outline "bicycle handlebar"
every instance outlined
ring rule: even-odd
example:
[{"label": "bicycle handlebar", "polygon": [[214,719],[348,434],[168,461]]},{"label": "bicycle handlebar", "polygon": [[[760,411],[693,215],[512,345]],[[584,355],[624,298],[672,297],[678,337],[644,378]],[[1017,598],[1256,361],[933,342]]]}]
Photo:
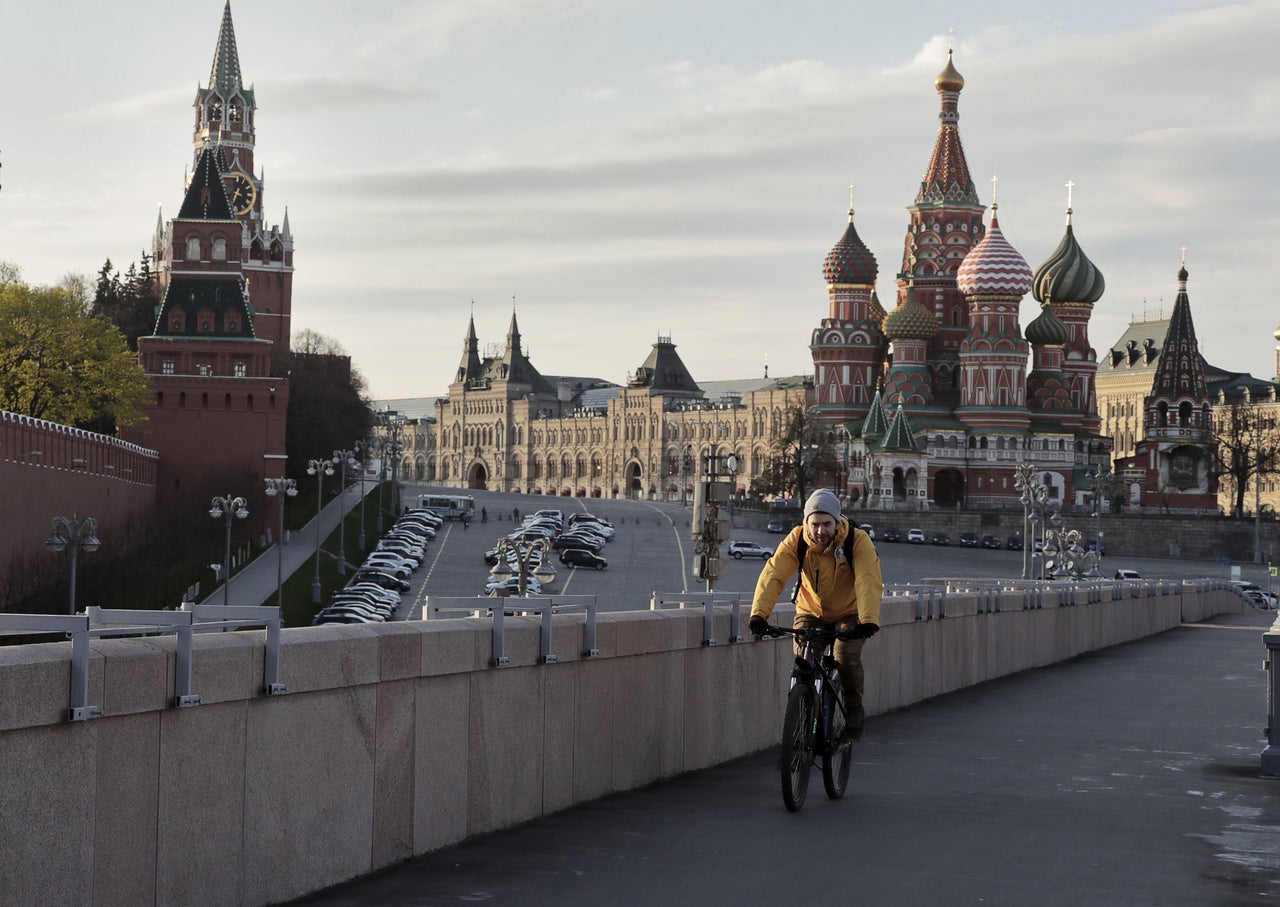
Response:
[{"label": "bicycle handlebar", "polygon": [[852,630],[840,630],[832,628],[812,627],[791,628],[779,626],[769,626],[766,631],[766,635],[775,638],[784,635],[789,635],[812,642],[819,642],[834,639],[853,639]]}]

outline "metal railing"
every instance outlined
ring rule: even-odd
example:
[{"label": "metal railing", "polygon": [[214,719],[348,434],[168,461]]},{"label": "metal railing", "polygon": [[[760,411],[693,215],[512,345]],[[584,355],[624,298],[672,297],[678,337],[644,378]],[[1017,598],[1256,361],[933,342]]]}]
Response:
[{"label": "metal railing", "polygon": [[596,639],[597,600],[595,595],[552,595],[554,596],[496,597],[483,596],[471,597],[428,596],[424,608],[424,614],[427,618],[445,613],[461,613],[471,617],[492,617],[492,667],[502,667],[511,663],[505,653],[505,617],[537,613],[541,617],[539,663],[554,664],[558,660],[552,651],[552,617],[556,614],[582,612],[586,615],[582,656],[595,657],[599,655]]},{"label": "metal railing", "polygon": [[65,633],[72,642],[70,674],[69,706],[65,716],[69,721],[81,721],[102,716],[101,707],[88,703],[89,669],[89,640],[96,638],[135,636],[174,635],[176,639],[173,706],[180,708],[198,706],[202,700],[192,689],[193,638],[195,633],[221,631],[261,626],[267,630],[264,651],[264,694],[278,695],[287,691],[278,676],[280,633],[282,622],[279,609],[274,607],[205,605],[185,603],[178,611],[88,608],[84,613],[72,615],[0,614],[0,634],[23,635]]},{"label": "metal railing", "polygon": [[714,618],[714,609],[718,606],[726,606],[730,608],[730,624],[729,643],[744,641],[740,633],[741,623],[741,607],[745,604],[750,606],[751,596],[745,593],[734,592],[663,593],[655,591],[651,595],[650,610],[661,610],[672,607],[684,609],[700,607],[703,611],[703,645],[710,646],[718,644],[713,634]]}]

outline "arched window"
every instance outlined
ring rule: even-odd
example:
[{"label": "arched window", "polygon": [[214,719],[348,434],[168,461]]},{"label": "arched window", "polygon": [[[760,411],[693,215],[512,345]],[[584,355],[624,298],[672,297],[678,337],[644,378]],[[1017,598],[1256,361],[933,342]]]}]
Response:
[{"label": "arched window", "polygon": [[185,256],[186,260],[197,261],[201,259],[201,245],[199,237],[195,236],[189,236],[186,241],[186,251]]},{"label": "arched window", "polygon": [[212,259],[219,261],[226,261],[227,244],[224,238],[218,237],[213,240],[212,247]]}]

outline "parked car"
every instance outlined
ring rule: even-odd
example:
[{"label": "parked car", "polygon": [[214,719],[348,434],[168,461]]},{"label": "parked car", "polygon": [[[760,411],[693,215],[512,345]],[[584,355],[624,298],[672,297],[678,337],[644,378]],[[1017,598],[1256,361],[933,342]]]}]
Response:
[{"label": "parked car", "polygon": [[1011,536],[1007,539],[1006,548],[1010,550],[1016,550],[1020,551],[1023,550],[1023,544],[1022,539],[1018,536]]},{"label": "parked car", "polygon": [[1140,573],[1135,570],[1122,568],[1115,570],[1114,579],[1119,580],[1137,580],[1142,579]]},{"label": "parked car", "polygon": [[1273,593],[1263,589],[1251,581],[1235,580],[1230,582],[1231,586],[1236,589],[1255,606],[1265,609],[1271,609],[1277,607],[1277,596]]},{"label": "parked car", "polygon": [[[484,588],[484,595],[510,596],[519,594],[519,576],[512,576],[502,580],[487,582]],[[526,593],[537,595],[541,593],[541,585],[534,577],[528,576],[526,582]]]},{"label": "parked car", "polygon": [[898,529],[888,528],[882,532],[881,540],[888,542],[897,543],[901,542],[901,535]]},{"label": "parked car", "polygon": [[409,583],[395,577],[388,573],[370,570],[360,570],[355,575],[354,580],[358,582],[371,582],[391,590],[402,593],[408,593],[412,588]]},{"label": "parked car", "polygon": [[561,551],[560,558],[561,563],[567,566],[578,567],[588,567],[600,570],[607,569],[608,561],[604,557],[584,549],[570,548]]},{"label": "parked car", "polygon": [[728,555],[739,560],[745,557],[755,557],[766,559],[772,556],[773,552],[757,543],[749,541],[729,541]]},{"label": "parked car", "polygon": [[964,532],[959,538],[959,545],[962,547],[979,547],[979,539],[976,533],[970,532]]},{"label": "parked car", "polygon": [[946,533],[940,532],[936,532],[931,535],[930,544],[938,546],[946,546],[950,545],[950,538]]},{"label": "parked car", "polygon": [[779,518],[774,518],[769,520],[766,527],[767,532],[775,534],[782,534],[787,532],[787,529],[784,523],[784,521]]},{"label": "parked car", "polygon": [[866,532],[871,539],[875,540],[876,536],[875,531],[871,523],[863,523],[857,527],[865,532]]},{"label": "parked car", "polygon": [[919,528],[909,528],[907,535],[907,542],[915,544],[925,544],[925,535],[923,530]]},{"label": "parked car", "polygon": [[1001,540],[997,537],[993,535],[985,535],[981,540],[980,544],[982,548],[987,549],[1000,550],[1003,546]]}]

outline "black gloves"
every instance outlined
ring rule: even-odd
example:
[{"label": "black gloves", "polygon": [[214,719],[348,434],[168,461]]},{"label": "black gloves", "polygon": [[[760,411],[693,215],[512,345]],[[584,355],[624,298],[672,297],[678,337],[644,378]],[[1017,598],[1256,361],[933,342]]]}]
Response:
[{"label": "black gloves", "polygon": [[762,636],[767,633],[769,626],[767,619],[759,615],[752,615],[749,621],[749,632],[755,636]]},{"label": "black gloves", "polygon": [[856,639],[865,639],[874,635],[880,629],[877,624],[869,622],[863,622],[858,624],[852,629],[851,636]]}]

